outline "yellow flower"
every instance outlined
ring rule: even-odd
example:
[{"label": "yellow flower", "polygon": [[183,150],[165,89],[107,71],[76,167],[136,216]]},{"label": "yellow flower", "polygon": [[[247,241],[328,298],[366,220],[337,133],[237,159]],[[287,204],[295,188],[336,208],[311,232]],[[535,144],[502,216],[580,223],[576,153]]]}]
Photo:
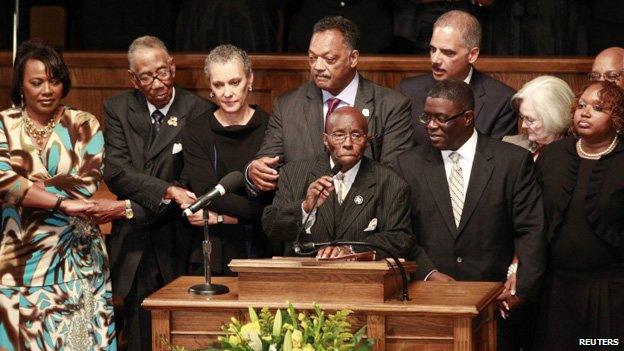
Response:
[{"label": "yellow flower", "polygon": [[228,339],[228,341],[231,345],[235,346],[239,345],[241,341],[239,337],[235,335],[230,335]]},{"label": "yellow flower", "polygon": [[292,334],[292,340],[293,348],[297,349],[301,349],[303,340],[303,335],[301,331],[299,330],[294,330]]},{"label": "yellow flower", "polygon": [[309,343],[305,345],[302,350],[305,351],[315,351],[313,346]]}]

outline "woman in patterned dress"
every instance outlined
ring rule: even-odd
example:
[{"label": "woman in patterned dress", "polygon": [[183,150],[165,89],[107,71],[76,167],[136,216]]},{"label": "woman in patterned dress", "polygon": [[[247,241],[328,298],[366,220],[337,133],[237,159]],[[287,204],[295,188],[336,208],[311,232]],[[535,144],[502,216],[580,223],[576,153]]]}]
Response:
[{"label": "woman in patterned dress", "polygon": [[68,94],[71,84],[68,70],[59,54],[49,47],[36,42],[26,42],[21,45],[15,62],[11,92],[11,99],[17,107],[0,112],[0,202],[2,206],[2,224],[0,234],[0,347],[9,350],[116,350],[116,344],[111,291],[105,245],[97,227],[89,220],[90,216],[101,214],[103,204],[88,199],[95,193],[102,176],[103,138],[98,121],[93,115],[63,106],[60,100]]}]

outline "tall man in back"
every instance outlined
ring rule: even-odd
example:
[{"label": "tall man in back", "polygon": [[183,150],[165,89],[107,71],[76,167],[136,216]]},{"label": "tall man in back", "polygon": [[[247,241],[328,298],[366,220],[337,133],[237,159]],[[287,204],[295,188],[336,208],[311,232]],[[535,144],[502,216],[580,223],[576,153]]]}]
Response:
[{"label": "tall man in back", "polygon": [[592,67],[592,71],[588,74],[588,79],[591,81],[603,81],[605,80],[612,81],[620,87],[624,89],[624,48],[620,47],[612,47],[605,49],[598,54],[594,60]]},{"label": "tall man in back", "polygon": [[323,18],[315,24],[308,54],[312,81],[306,83],[299,88],[278,97],[273,105],[273,111],[264,140],[255,160],[247,167],[246,175],[257,190],[264,191],[275,190],[277,183],[279,166],[292,161],[312,158],[324,151],[322,136],[326,117],[338,107],[353,106],[360,110],[368,121],[369,134],[372,138],[364,154],[377,161],[387,164],[400,153],[413,145],[410,117],[409,99],[394,91],[378,85],[362,77],[357,71],[359,55],[357,48],[358,29],[353,22],[340,16]]},{"label": "tall man in back", "polygon": [[[408,150],[398,157],[395,168],[410,186],[413,230],[416,241],[412,255],[418,265],[417,278],[438,281],[464,280],[471,281],[504,281],[515,252],[519,258],[516,291],[503,290],[498,297],[500,312],[506,317],[527,299],[536,299],[540,279],[545,267],[545,242],[543,233],[544,221],[541,194],[535,177],[532,156],[526,149],[485,136],[474,129],[474,96],[469,86],[462,81],[451,79],[439,82],[429,91],[421,120],[427,131],[431,142]],[[518,349],[514,344],[513,329],[508,322],[499,319],[499,350]]]},{"label": "tall man in back", "polygon": [[398,90],[411,99],[411,107],[412,123],[415,134],[416,144],[429,143],[426,131],[418,119],[422,113],[427,93],[437,82],[451,78],[459,79],[471,85],[475,98],[475,128],[481,133],[499,139],[506,135],[517,134],[517,120],[509,104],[511,96],[515,93],[514,89],[478,71],[473,65],[479,57],[481,37],[481,26],[475,17],[463,11],[453,10],[441,15],[434,25],[430,45],[430,57],[432,68],[432,73],[403,79],[399,84]]},{"label": "tall man in back", "polygon": [[174,86],[175,65],[164,44],[158,38],[147,36],[135,39],[128,50],[129,78],[135,90],[127,91],[104,101],[105,129],[105,143],[104,178],[111,191],[125,203],[125,219],[114,221],[109,242],[109,247],[113,293],[123,299],[123,326],[128,344],[127,350],[151,350],[151,334],[150,317],[147,311],[141,309],[140,304],[145,297],[184,272],[184,267],[175,265],[185,262],[182,249],[184,240],[180,238],[182,225],[179,205],[193,202],[196,196],[177,185],[182,167],[182,146],[179,134],[183,126],[204,113],[211,107],[210,103],[179,87]]}]

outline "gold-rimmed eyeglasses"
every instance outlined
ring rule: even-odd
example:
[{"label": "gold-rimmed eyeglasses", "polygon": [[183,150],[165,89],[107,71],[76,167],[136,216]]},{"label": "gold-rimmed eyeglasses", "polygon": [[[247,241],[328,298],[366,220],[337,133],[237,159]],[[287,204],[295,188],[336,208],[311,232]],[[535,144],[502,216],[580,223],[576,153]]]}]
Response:
[{"label": "gold-rimmed eyeglasses", "polygon": [[138,76],[136,73],[132,72],[137,80],[139,81],[141,85],[145,86],[149,86],[153,84],[156,79],[160,80],[162,82],[169,80],[171,77],[171,70],[168,68],[160,68],[154,74],[150,73],[144,73]]}]

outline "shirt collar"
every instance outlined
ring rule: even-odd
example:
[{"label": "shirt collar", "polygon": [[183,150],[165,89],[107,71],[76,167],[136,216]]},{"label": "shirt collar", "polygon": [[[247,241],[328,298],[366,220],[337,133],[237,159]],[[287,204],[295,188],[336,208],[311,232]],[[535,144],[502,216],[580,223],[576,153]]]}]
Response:
[{"label": "shirt collar", "polygon": [[[459,154],[461,158],[465,159],[472,163],[474,156],[476,152],[477,140],[477,133],[474,128],[471,137],[458,149],[454,151]],[[441,150],[442,156],[443,158],[447,158],[454,150]]]},{"label": "shirt collar", "polygon": [[359,84],[359,74],[356,72],[355,76],[351,81],[338,95],[334,96],[329,92],[325,90],[320,90],[322,91],[323,103],[324,103],[330,98],[337,98],[350,106],[354,106],[355,102],[355,99],[357,92]]},{"label": "shirt collar", "polygon": [[152,104],[148,101],[147,102],[148,109],[150,116],[151,116],[154,111],[159,110],[163,113],[164,116],[166,116],[175,98],[175,87],[172,87],[172,96],[170,100],[164,107],[159,109]]},{"label": "shirt collar", "polygon": [[473,68],[471,65],[469,72],[467,76],[464,80],[464,81],[466,84],[470,84],[471,79],[473,74]]},{"label": "shirt collar", "polygon": [[[354,181],[357,174],[359,170],[362,160],[360,159],[353,167],[344,173],[344,177],[343,181],[350,184]],[[330,156],[330,167],[333,168],[335,164],[332,158]],[[338,172],[341,173],[343,172]]]}]

